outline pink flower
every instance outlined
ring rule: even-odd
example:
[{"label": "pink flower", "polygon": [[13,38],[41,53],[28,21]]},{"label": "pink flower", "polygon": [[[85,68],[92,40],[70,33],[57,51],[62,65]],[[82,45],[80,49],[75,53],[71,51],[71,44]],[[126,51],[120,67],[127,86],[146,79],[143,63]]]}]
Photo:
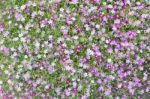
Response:
[{"label": "pink flower", "polygon": [[68,96],[70,96],[70,91],[66,89],[65,91],[65,95]]},{"label": "pink flower", "polygon": [[116,86],[119,88],[123,87],[122,86],[122,84],[120,83]]},{"label": "pink flower", "polygon": [[84,57],[79,60],[82,62],[87,62],[89,60],[85,57]]},{"label": "pink flower", "polygon": [[97,81],[98,84],[101,84],[102,82],[101,78],[100,80],[99,78]]},{"label": "pink flower", "polygon": [[8,8],[9,13],[12,14],[14,9],[12,8],[14,7],[10,6]]},{"label": "pink flower", "polygon": [[47,24],[47,21],[44,19],[43,18],[40,22],[40,23],[44,28]]},{"label": "pink flower", "polygon": [[82,95],[80,99],[87,99],[87,96],[84,95],[83,97]]},{"label": "pink flower", "polygon": [[64,37],[66,37],[68,33],[68,29],[66,27],[62,27],[61,32],[62,32]]},{"label": "pink flower", "polygon": [[80,17],[80,19],[82,23],[86,23],[86,18],[82,17]]},{"label": "pink flower", "polygon": [[73,87],[72,90],[75,94],[78,90],[77,89],[77,88],[78,87]]},{"label": "pink flower", "polygon": [[1,33],[4,29],[4,27],[1,23],[0,25],[0,31]]},{"label": "pink flower", "polygon": [[73,17],[69,16],[68,16],[65,21],[68,25],[69,25],[73,24],[73,20],[71,18]]},{"label": "pink flower", "polygon": [[111,43],[112,42],[112,38],[108,38],[108,42]]},{"label": "pink flower", "polygon": [[141,42],[140,44],[140,48],[144,49],[146,46],[147,45],[143,43],[145,42]]},{"label": "pink flower", "polygon": [[146,6],[142,4],[137,6],[139,10],[140,9],[144,9],[145,7]]},{"label": "pink flower", "polygon": [[15,15],[16,20],[19,21],[21,20],[23,16],[18,12],[16,12]]},{"label": "pink flower", "polygon": [[100,3],[100,0],[90,0],[95,3]]},{"label": "pink flower", "polygon": [[134,89],[129,89],[129,93],[133,95],[135,91]]},{"label": "pink flower", "polygon": [[110,95],[111,91],[109,89],[105,91],[104,94],[106,95]]},{"label": "pink flower", "polygon": [[60,60],[61,63],[65,63],[68,59],[65,57]]},{"label": "pink flower", "polygon": [[76,50],[78,52],[80,52],[81,48],[81,46],[79,45],[77,45]]},{"label": "pink flower", "polygon": [[107,51],[108,53],[112,53],[113,51],[113,49],[112,48],[108,48]]},{"label": "pink flower", "polygon": [[113,69],[113,65],[114,64],[110,63],[109,64],[108,63],[106,67],[111,70]]},{"label": "pink flower", "polygon": [[26,81],[30,78],[30,74],[28,73],[24,74],[23,76]]},{"label": "pink flower", "polygon": [[94,67],[90,67],[88,68],[89,72],[91,72],[93,75],[98,76],[100,75],[99,71],[95,68]]},{"label": "pink flower", "polygon": [[92,45],[92,49],[95,51],[99,51],[99,47],[96,45]]},{"label": "pink flower", "polygon": [[72,81],[68,79],[66,82],[68,84]]},{"label": "pink flower", "polygon": [[8,55],[9,53],[9,49],[7,48],[3,48],[2,51],[5,55]]},{"label": "pink flower", "polygon": [[132,31],[128,31],[126,36],[131,39],[135,37],[137,35],[136,32]]},{"label": "pink flower", "polygon": [[95,53],[95,57],[97,57],[101,56],[101,55],[100,51],[96,51]]}]

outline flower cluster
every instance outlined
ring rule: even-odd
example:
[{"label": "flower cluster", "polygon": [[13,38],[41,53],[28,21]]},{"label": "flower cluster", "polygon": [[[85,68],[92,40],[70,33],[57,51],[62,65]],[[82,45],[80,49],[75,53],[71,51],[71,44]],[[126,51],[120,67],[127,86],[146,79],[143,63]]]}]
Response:
[{"label": "flower cluster", "polygon": [[149,44],[150,36],[150,4],[149,0],[74,0],[14,0],[14,2],[2,0],[0,2],[0,95],[1,99],[76,99],[145,99],[148,95],[150,91],[150,48]]}]

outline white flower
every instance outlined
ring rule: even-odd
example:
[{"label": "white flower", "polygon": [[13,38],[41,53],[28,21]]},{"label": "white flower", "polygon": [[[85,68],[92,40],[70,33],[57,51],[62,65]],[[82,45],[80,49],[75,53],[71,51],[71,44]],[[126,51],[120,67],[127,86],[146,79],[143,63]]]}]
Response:
[{"label": "white flower", "polygon": [[92,42],[93,38],[91,36],[87,39],[91,42]]},{"label": "white flower", "polygon": [[30,74],[28,73],[27,73],[22,76],[26,79],[24,80],[28,80],[30,78]]},{"label": "white flower", "polygon": [[109,8],[113,8],[113,6],[109,4],[108,7]]},{"label": "white flower", "polygon": [[87,75],[90,77],[92,77],[92,74],[90,73]]},{"label": "white flower", "polygon": [[49,85],[47,85],[46,84],[45,89],[49,89]]},{"label": "white flower", "polygon": [[40,11],[38,11],[38,14],[42,16],[44,15],[44,12]]},{"label": "white flower", "polygon": [[21,42],[25,42],[26,41],[25,38],[21,37],[20,40]]},{"label": "white flower", "polygon": [[85,69],[87,69],[88,66],[84,64],[83,67]]},{"label": "white flower", "polygon": [[102,32],[105,33],[106,29],[104,28],[102,28]]},{"label": "white flower", "polygon": [[25,19],[22,15],[21,20],[22,22],[26,20]]},{"label": "white flower", "polygon": [[77,86],[77,83],[75,82],[73,82],[73,87]]},{"label": "white flower", "polygon": [[39,68],[42,70],[45,68],[41,67]]},{"label": "white flower", "polygon": [[0,85],[3,84],[3,81],[0,80]]},{"label": "white flower", "polygon": [[7,70],[4,71],[5,74],[9,74],[9,71]]},{"label": "white flower", "polygon": [[40,84],[41,82],[41,80],[39,79],[35,81],[37,82],[35,83]]},{"label": "white flower", "polygon": [[9,85],[10,83],[11,85],[12,81],[10,79],[7,81]]},{"label": "white flower", "polygon": [[107,45],[109,42],[107,39],[106,41]]},{"label": "white flower", "polygon": [[95,30],[92,30],[91,34],[94,35],[95,34]]},{"label": "white flower", "polygon": [[73,39],[77,40],[78,38],[78,36],[73,36]]},{"label": "white flower", "polygon": [[25,54],[24,58],[28,58],[27,54],[26,56]]},{"label": "white flower", "polygon": [[27,7],[24,5],[23,5],[19,8],[22,10],[23,10]]},{"label": "white flower", "polygon": [[52,62],[51,65],[54,66],[56,65],[55,62]]},{"label": "white flower", "polygon": [[79,67],[83,67],[83,63],[79,63]]},{"label": "white flower", "polygon": [[24,27],[21,25],[19,25],[19,28],[22,29]]},{"label": "white flower", "polygon": [[130,63],[130,60],[126,60],[126,63]]},{"label": "white flower", "polygon": [[106,5],[108,3],[104,2],[103,1],[103,5]]},{"label": "white flower", "polygon": [[99,29],[100,27],[99,23],[98,25],[97,23],[96,28]]},{"label": "white flower", "polygon": [[28,67],[29,70],[32,70],[32,66],[30,64]]},{"label": "white flower", "polygon": [[105,41],[105,37],[103,37],[102,36],[101,41]]},{"label": "white flower", "polygon": [[39,47],[40,45],[39,41],[38,43],[37,41],[35,44],[36,47]]},{"label": "white flower", "polygon": [[73,79],[72,77],[72,81],[75,81],[76,80],[75,76]]},{"label": "white flower", "polygon": [[17,79],[19,79],[19,75],[17,73],[16,78]]},{"label": "white flower", "polygon": [[64,38],[58,38],[57,43],[63,42],[64,40]]},{"label": "white flower", "polygon": [[38,5],[36,3],[32,3],[32,7],[33,5],[34,7]]},{"label": "white flower", "polygon": [[110,63],[112,62],[112,59],[107,59],[107,62]]},{"label": "white flower", "polygon": [[89,75],[86,73],[84,73],[84,77],[87,77]]},{"label": "white flower", "polygon": [[138,5],[142,4],[140,2],[136,2],[137,6]]},{"label": "white flower", "polygon": [[24,70],[21,68],[20,67],[18,71],[21,72]]},{"label": "white flower", "polygon": [[88,49],[87,50],[86,54],[89,55],[94,55],[94,52],[92,50]]},{"label": "white flower", "polygon": [[3,63],[1,66],[0,64],[0,68],[3,69],[4,67]]},{"label": "white flower", "polygon": [[72,4],[77,4],[78,2],[78,0],[73,0],[69,3]]},{"label": "white flower", "polygon": [[19,37],[22,37],[23,35],[23,33],[21,33],[20,32]]},{"label": "white flower", "polygon": [[9,26],[12,22],[11,19],[10,21],[8,21]]},{"label": "white flower", "polygon": [[60,11],[63,12],[64,12],[64,8],[60,8]]},{"label": "white flower", "polygon": [[78,88],[79,91],[83,90],[82,89],[82,85],[79,85]]},{"label": "white flower", "polygon": [[141,67],[140,65],[139,70],[143,71],[144,70],[142,66]]},{"label": "white flower", "polygon": [[21,91],[21,88],[19,87],[15,88],[18,90],[16,91]]},{"label": "white flower", "polygon": [[46,26],[43,24],[41,24],[41,28],[44,27]]},{"label": "white flower", "polygon": [[59,17],[62,18],[65,16],[61,14],[60,15],[59,13]]},{"label": "white flower", "polygon": [[141,17],[143,18],[147,18],[148,16],[148,14],[142,14]]},{"label": "white flower", "polygon": [[67,50],[65,50],[64,52],[65,54],[69,54],[71,53]]},{"label": "white flower", "polygon": [[49,52],[48,51],[46,48],[44,51],[45,54]]},{"label": "white flower", "polygon": [[59,88],[55,88],[55,92],[59,95],[61,90],[61,88],[57,87]]},{"label": "white flower", "polygon": [[74,21],[76,20],[75,17],[70,18]]},{"label": "white flower", "polygon": [[121,20],[117,19],[113,22],[117,24],[121,22],[119,21]]},{"label": "white flower", "polygon": [[69,66],[65,66],[65,70],[71,70],[71,67]]},{"label": "white flower", "polygon": [[91,83],[94,83],[94,80],[91,80]]},{"label": "white flower", "polygon": [[70,9],[68,7],[66,10],[67,13],[70,13]]},{"label": "white flower", "polygon": [[14,41],[18,41],[19,39],[20,38],[16,37],[12,40]]}]

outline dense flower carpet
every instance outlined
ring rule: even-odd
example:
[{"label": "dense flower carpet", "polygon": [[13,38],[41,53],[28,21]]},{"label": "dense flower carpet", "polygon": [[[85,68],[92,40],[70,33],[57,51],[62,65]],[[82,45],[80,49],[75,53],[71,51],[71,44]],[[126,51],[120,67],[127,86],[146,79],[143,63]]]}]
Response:
[{"label": "dense flower carpet", "polygon": [[0,99],[150,99],[150,0],[0,0]]}]

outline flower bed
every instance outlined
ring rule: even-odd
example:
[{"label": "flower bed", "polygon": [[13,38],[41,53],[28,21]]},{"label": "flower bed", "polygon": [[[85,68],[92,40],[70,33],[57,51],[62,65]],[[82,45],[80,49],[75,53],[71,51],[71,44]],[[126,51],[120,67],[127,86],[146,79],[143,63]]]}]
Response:
[{"label": "flower bed", "polygon": [[149,44],[150,40],[150,4],[149,0],[70,0],[1,0],[0,3],[0,95],[1,99],[145,99],[145,97],[150,98],[149,94],[150,88],[150,75],[149,77],[150,69],[150,48]]}]

